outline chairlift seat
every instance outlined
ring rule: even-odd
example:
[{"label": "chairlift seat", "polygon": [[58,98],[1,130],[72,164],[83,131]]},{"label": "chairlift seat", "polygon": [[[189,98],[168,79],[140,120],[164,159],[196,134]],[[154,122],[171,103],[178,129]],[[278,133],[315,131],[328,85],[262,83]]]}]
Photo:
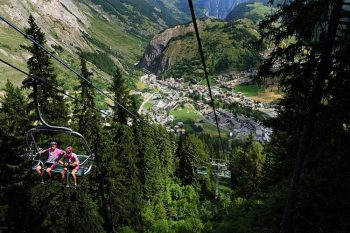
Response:
[{"label": "chairlift seat", "polygon": [[[81,164],[79,169],[77,173],[76,174],[77,176],[81,176],[85,175],[89,173],[91,169],[91,166],[87,165],[87,164],[89,157],[90,156],[84,155],[77,155],[80,163]],[[56,174],[57,174],[61,173],[64,168],[64,166],[60,164],[57,164],[54,169],[51,170],[51,173]],[[41,160],[37,162],[43,164],[44,164],[44,170],[46,170],[45,162],[47,162],[40,159]],[[37,165],[33,166],[32,165],[32,170],[36,170],[35,169]]]}]

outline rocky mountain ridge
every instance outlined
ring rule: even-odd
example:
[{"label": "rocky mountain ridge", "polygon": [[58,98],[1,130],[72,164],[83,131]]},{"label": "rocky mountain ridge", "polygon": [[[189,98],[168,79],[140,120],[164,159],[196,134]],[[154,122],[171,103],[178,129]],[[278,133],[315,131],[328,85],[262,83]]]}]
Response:
[{"label": "rocky mountain ridge", "polygon": [[[256,41],[259,35],[256,29],[256,25],[247,19],[236,22],[226,22],[208,19],[198,21],[198,25],[208,68],[211,75],[224,73],[231,70],[243,70],[255,68],[258,63],[259,55],[257,51],[252,47],[251,42]],[[154,37],[147,47],[143,56],[137,66],[146,69],[155,74],[180,78],[184,76],[193,77],[198,76],[202,76],[201,62],[199,56],[197,44],[192,24],[188,24],[174,27],[166,30],[162,33]]]},{"label": "rocky mountain ridge", "polygon": [[[259,59],[259,56],[250,43],[259,38],[258,27],[258,23],[267,14],[271,13],[273,8],[269,6],[265,0],[242,2],[229,13],[229,18],[228,22],[212,19],[202,20],[198,20],[203,47],[210,73],[213,75],[223,73],[227,71],[255,68]],[[195,74],[201,72],[198,50],[192,24],[187,24],[170,28],[155,36],[148,45],[143,56],[137,65],[137,67],[146,69],[158,75],[172,76],[190,74],[190,63]],[[186,70],[187,66],[188,72],[181,71]],[[196,74],[191,75],[196,76]]]},{"label": "rocky mountain ridge", "polygon": [[157,74],[164,72],[171,64],[171,57],[166,57],[163,53],[170,41],[177,37],[181,35],[185,35],[190,32],[194,32],[194,29],[192,25],[179,25],[172,28],[167,29],[163,32],[159,34],[155,35],[155,36],[147,46],[145,50],[144,55],[141,59],[137,65],[138,68],[145,68]]},{"label": "rocky mountain ridge", "polygon": [[[196,14],[198,18],[208,18],[225,19],[230,12],[234,9],[234,7],[243,2],[248,0],[193,0],[194,9]],[[183,21],[188,22],[191,18],[188,4],[188,0],[175,0],[171,1],[165,0],[156,0],[156,2],[165,6],[170,9],[173,14],[179,21]]]}]

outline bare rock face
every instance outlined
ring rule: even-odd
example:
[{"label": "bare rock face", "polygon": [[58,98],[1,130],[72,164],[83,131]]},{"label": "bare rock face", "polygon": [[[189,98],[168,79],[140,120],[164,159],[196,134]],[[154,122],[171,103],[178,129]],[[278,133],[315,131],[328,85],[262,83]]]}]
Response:
[{"label": "bare rock face", "polygon": [[[83,46],[83,42],[81,38],[81,31],[85,31],[90,26],[90,22],[84,13],[80,11],[75,1],[71,0],[11,0],[9,4],[5,5],[0,5],[0,13],[5,13],[10,17],[9,19],[21,27],[28,27],[27,21],[30,14],[32,14],[36,20],[36,22],[42,29],[47,36],[47,43],[50,45],[54,44],[57,45],[61,45],[66,48],[70,48],[72,44],[79,44],[75,46]],[[56,39],[60,37],[60,40]]]},{"label": "bare rock face", "polygon": [[138,68],[143,68],[148,70],[156,74],[159,74],[165,71],[169,66],[171,62],[171,58],[166,56],[163,52],[166,49],[168,44],[172,39],[190,32],[194,32],[194,28],[193,28],[192,24],[186,26],[184,25],[179,25],[172,28],[168,29],[161,33],[156,35],[147,46],[143,56],[137,65]]},{"label": "bare rock face", "polygon": [[209,17],[217,18],[221,19],[225,19],[228,14],[232,11],[232,9],[240,3],[247,1],[245,0],[198,0],[196,3],[198,8],[201,8],[206,16]]}]

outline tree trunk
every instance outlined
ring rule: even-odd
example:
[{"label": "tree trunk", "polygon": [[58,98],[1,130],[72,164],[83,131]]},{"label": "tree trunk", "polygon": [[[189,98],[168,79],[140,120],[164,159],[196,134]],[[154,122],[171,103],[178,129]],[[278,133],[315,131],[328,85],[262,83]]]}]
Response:
[{"label": "tree trunk", "polygon": [[299,141],[297,154],[292,179],[288,193],[287,203],[286,203],[283,216],[280,227],[280,233],[286,233],[293,232],[293,225],[292,216],[295,212],[298,194],[300,190],[300,185],[306,164],[307,156],[307,149],[310,144],[315,124],[316,117],[319,111],[325,85],[325,80],[329,77],[332,66],[332,52],[334,48],[335,40],[336,35],[343,4],[343,0],[338,0],[334,2],[334,6],[331,13],[327,31],[320,40],[321,48],[322,48],[318,70],[311,96],[311,100],[309,106],[308,113],[304,121],[301,136]]}]

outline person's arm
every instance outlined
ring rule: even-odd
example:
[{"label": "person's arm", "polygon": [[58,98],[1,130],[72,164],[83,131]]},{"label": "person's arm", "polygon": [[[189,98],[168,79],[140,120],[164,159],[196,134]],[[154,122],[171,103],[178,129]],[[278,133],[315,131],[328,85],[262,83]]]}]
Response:
[{"label": "person's arm", "polygon": [[71,163],[70,166],[75,166],[79,165],[79,161],[77,155],[75,157],[75,162]]},{"label": "person's arm", "polygon": [[45,149],[38,152],[40,154],[44,153],[48,151],[49,151],[50,148],[46,149]]},{"label": "person's arm", "polygon": [[60,156],[59,157],[58,163],[62,165],[67,166],[66,164],[68,164],[63,162],[63,158],[65,154],[65,152],[61,152]]}]

